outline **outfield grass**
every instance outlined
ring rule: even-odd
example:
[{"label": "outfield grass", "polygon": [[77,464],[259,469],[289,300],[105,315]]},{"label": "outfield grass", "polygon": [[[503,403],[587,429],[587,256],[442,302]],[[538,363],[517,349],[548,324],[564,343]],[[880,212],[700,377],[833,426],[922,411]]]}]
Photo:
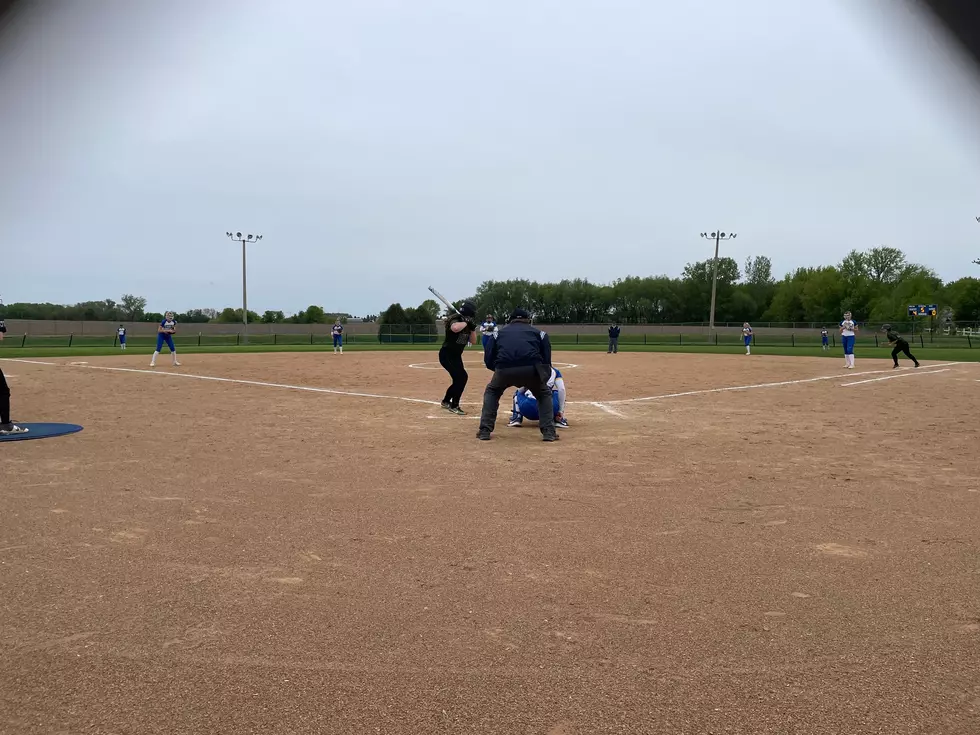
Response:
[{"label": "outfield grass", "polygon": [[[125,353],[117,347],[105,346],[105,339],[93,344],[87,340],[73,343],[72,347],[43,344],[20,346],[11,340],[0,343],[0,358],[93,357],[98,356],[151,354],[154,346],[153,342],[131,344]],[[330,344],[252,344],[248,345],[222,344],[177,344],[178,354],[302,352],[332,352]],[[620,352],[723,354],[744,354],[744,347],[737,344],[708,345],[704,344],[656,344],[626,343],[620,342]],[[800,356],[833,358],[840,359],[842,353],[839,347],[824,352],[819,346],[757,345],[752,348],[753,355]],[[915,355],[923,361],[963,362],[980,360],[980,349],[912,347]],[[374,351],[437,351],[439,344],[384,344],[366,342],[345,344],[345,352]],[[554,339],[553,343],[557,351],[605,352],[605,343],[575,343]],[[856,352],[858,358],[889,358],[891,349],[872,345],[857,345]]]}]

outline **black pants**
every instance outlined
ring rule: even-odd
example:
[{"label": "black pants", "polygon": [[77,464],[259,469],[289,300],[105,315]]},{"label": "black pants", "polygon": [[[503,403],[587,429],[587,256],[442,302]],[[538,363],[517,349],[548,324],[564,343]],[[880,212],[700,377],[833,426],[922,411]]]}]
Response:
[{"label": "black pants", "polygon": [[910,347],[909,343],[903,341],[896,344],[891,354],[895,365],[898,366],[898,354],[903,353],[916,364],[918,364],[917,360],[910,351]]},{"label": "black pants", "polygon": [[441,348],[439,352],[439,363],[448,372],[452,379],[452,383],[446,392],[443,401],[455,408],[459,407],[460,401],[468,380],[468,374],[465,370],[461,353]]},{"label": "black pants", "polygon": [[5,424],[10,423],[10,392],[1,368],[0,370],[0,424]]},{"label": "black pants", "polygon": [[539,427],[542,435],[550,435],[555,433],[555,428],[553,411],[543,409],[553,404],[552,389],[548,385],[551,373],[551,365],[538,365],[526,367],[500,368],[495,371],[485,390],[479,428],[481,432],[494,430],[500,400],[505,390],[512,387],[525,387],[532,392],[539,405]]}]

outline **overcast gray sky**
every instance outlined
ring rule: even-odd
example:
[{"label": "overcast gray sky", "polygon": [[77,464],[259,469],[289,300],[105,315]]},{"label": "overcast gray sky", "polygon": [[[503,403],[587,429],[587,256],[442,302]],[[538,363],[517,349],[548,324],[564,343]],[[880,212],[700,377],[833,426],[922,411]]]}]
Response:
[{"label": "overcast gray sky", "polygon": [[851,248],[893,245],[949,280],[978,271],[970,262],[980,251],[980,150],[975,93],[945,58],[940,43],[893,35],[905,26],[836,0],[687,0],[681,3],[646,0],[76,0],[20,16],[0,37],[0,289],[4,301],[75,302],[138,293],[156,310],[241,305],[241,252],[223,235],[229,228],[266,236],[249,254],[249,308],[294,311],[312,303],[362,316],[393,303],[420,304],[431,284],[454,298],[472,294],[482,280],[522,277],[541,281],[580,277],[603,283],[627,275],[678,274],[686,262],[709,257],[712,249],[697,233],[718,227],[739,232],[727,255],[769,255],[778,276],[796,267],[837,262]]}]

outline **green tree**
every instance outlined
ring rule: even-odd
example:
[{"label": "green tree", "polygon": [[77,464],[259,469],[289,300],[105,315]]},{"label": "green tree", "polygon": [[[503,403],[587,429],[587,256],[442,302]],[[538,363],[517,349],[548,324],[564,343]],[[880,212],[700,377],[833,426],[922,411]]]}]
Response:
[{"label": "green tree", "polygon": [[771,286],[776,283],[772,275],[772,267],[771,260],[765,256],[758,256],[756,257],[749,257],[746,261],[744,271],[744,279],[746,283],[758,286]]},{"label": "green tree", "polygon": [[187,323],[206,323],[212,320],[211,313],[215,311],[211,309],[192,309],[185,313],[177,314],[176,317],[178,322]]},{"label": "green tree", "polygon": [[[230,307],[225,307],[217,316],[216,321],[220,323],[242,323],[242,308],[234,309]],[[261,323],[262,319],[258,313],[248,310],[248,323]]]},{"label": "green tree", "polygon": [[879,284],[886,283],[893,283],[901,276],[907,265],[905,254],[900,250],[890,247],[881,246],[870,249],[865,256],[865,261],[868,277],[874,282]]},{"label": "green tree", "polygon": [[404,325],[409,323],[407,318],[405,309],[398,303],[394,303],[387,308],[380,316],[380,323],[386,325]]},{"label": "green tree", "polygon": [[[714,263],[713,259],[686,264],[682,274],[682,279],[700,283],[711,284],[713,279]],[[741,276],[737,262],[731,257],[720,257],[718,261],[718,285],[733,285],[740,280]]]},{"label": "green tree", "polygon": [[309,305],[303,314],[303,323],[316,324],[328,323],[331,319],[327,315],[322,307],[317,305]]},{"label": "green tree", "polygon": [[274,311],[272,310],[266,310],[262,316],[262,321],[265,323],[281,323],[285,321],[285,315],[283,311],[279,310]]},{"label": "green tree", "polygon": [[147,302],[146,298],[128,294],[124,294],[121,298],[121,309],[126,320],[135,321],[139,321],[145,313]]},{"label": "green tree", "polygon": [[976,323],[980,322],[980,279],[973,277],[966,277],[950,283],[946,288],[946,299],[953,312],[953,319],[959,321],[968,321]]}]

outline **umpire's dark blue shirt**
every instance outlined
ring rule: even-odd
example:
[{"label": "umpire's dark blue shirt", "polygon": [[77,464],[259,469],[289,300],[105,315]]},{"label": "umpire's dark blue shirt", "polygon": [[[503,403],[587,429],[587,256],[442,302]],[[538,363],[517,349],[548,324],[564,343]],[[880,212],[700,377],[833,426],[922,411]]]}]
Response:
[{"label": "umpire's dark blue shirt", "polygon": [[543,364],[550,365],[552,360],[550,338],[546,333],[525,322],[513,322],[501,328],[495,338],[489,339],[485,349],[484,360],[487,368],[491,370],[506,368],[531,366]]}]

